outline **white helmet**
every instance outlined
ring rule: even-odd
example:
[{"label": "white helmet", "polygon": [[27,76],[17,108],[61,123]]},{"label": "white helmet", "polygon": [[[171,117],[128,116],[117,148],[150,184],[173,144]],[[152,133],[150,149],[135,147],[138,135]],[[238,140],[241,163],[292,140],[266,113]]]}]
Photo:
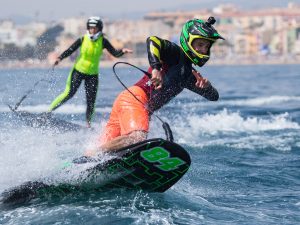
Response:
[{"label": "white helmet", "polygon": [[98,31],[102,31],[103,27],[103,23],[101,19],[99,18],[101,17],[90,17],[87,22],[87,29],[89,29],[91,27],[96,27],[100,30]]},{"label": "white helmet", "polygon": [[96,41],[102,34],[103,24],[102,19],[101,21],[100,17],[90,17],[87,22],[87,30],[90,30],[88,29],[92,27],[97,27],[99,31],[95,34],[91,34],[89,33],[91,32],[87,31],[87,33],[92,41]]}]

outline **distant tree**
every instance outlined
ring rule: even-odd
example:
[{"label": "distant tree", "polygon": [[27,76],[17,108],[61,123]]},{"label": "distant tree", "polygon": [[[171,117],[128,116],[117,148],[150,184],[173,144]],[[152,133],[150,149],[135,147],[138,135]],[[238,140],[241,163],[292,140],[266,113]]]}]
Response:
[{"label": "distant tree", "polygon": [[34,58],[35,47],[31,45],[27,44],[24,48],[23,46],[19,59],[22,60],[24,60],[30,58]]},{"label": "distant tree", "polygon": [[170,20],[166,21],[164,21],[164,23],[172,28],[174,27],[174,21]]},{"label": "distant tree", "polygon": [[61,25],[57,25],[48,29],[39,37],[38,37],[34,55],[35,55],[35,58],[42,60],[46,59],[48,54],[54,50],[56,45],[57,45],[56,39],[64,29]]},{"label": "distant tree", "polygon": [[2,49],[0,51],[0,58],[2,58],[2,60],[7,60],[11,59],[15,60],[19,58],[18,57],[20,53],[20,49],[13,43],[7,43],[9,44],[4,44]]},{"label": "distant tree", "polygon": [[0,48],[0,57],[3,61],[6,60],[23,60],[34,57],[34,46],[28,45],[24,46],[26,47],[21,47],[17,46],[13,43],[8,43],[10,44],[5,44],[1,50]]}]

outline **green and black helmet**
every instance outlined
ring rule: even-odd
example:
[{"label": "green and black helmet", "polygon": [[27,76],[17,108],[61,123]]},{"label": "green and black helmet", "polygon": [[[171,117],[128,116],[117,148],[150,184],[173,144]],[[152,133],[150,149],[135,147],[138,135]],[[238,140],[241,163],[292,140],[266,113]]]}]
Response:
[{"label": "green and black helmet", "polygon": [[198,19],[195,19],[187,21],[183,26],[180,38],[180,43],[181,47],[185,53],[188,57],[195,65],[202,66],[209,60],[210,56],[210,48],[207,55],[201,54],[200,54],[193,49],[192,44],[194,40],[199,38],[209,40],[211,43],[210,47],[212,46],[214,42],[218,39],[224,39],[214,28],[212,25],[216,22],[215,18],[210,16],[206,22],[202,20]]}]

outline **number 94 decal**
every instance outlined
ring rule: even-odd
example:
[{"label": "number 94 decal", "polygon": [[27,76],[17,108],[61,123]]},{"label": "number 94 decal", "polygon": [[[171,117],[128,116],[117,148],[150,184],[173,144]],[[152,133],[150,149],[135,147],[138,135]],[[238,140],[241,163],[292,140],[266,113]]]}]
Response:
[{"label": "number 94 decal", "polygon": [[147,161],[151,163],[157,162],[161,164],[157,165],[155,165],[155,166],[164,171],[168,171],[176,169],[181,165],[186,163],[184,161],[177,157],[170,157],[170,155],[169,151],[168,151],[163,148],[159,147],[156,147],[149,150],[145,150],[140,153],[141,157],[145,159]]}]

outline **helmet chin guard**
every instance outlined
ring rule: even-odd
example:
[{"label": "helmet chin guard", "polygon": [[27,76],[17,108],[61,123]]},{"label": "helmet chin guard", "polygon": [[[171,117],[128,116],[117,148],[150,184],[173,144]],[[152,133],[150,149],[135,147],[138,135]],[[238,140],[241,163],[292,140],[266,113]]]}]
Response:
[{"label": "helmet chin guard", "polygon": [[90,34],[90,33],[88,30],[87,33],[89,37],[92,41],[95,41],[99,39],[100,36],[101,38],[102,32],[100,31],[95,34]]}]

